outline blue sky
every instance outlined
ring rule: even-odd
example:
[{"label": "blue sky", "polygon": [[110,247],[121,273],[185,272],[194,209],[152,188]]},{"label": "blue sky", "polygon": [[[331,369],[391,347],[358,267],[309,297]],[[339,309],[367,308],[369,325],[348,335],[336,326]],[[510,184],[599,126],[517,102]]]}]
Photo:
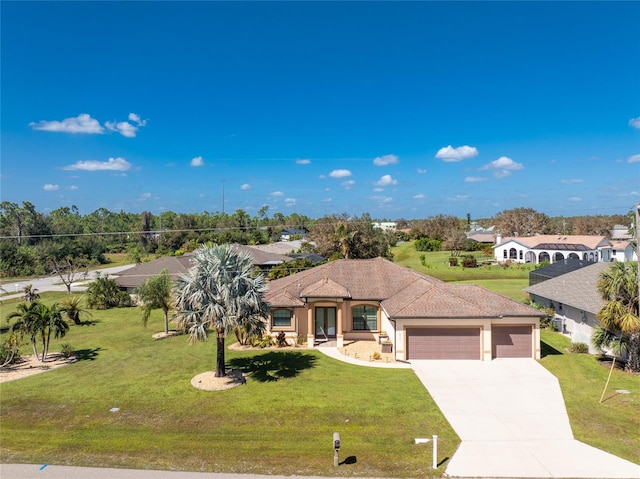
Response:
[{"label": "blue sky", "polygon": [[422,218],[441,213],[482,219],[508,208],[530,207],[550,215],[626,214],[640,198],[640,2],[406,2],[192,2],[1,2],[1,200],[33,202],[41,212],[75,204],[83,215],[102,207],[116,211],[221,212],[242,209],[253,215],[266,204],[270,211],[319,217],[330,213],[369,214],[379,219]]}]

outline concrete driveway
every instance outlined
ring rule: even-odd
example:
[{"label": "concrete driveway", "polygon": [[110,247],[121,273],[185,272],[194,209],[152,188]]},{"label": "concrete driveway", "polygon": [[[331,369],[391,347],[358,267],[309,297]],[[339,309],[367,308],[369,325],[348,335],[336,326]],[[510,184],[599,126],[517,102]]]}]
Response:
[{"label": "concrete driveway", "polygon": [[640,466],[580,442],[574,439],[558,380],[534,359],[497,359],[492,361],[411,361],[412,367],[463,442],[449,462],[445,472],[450,476],[465,477],[622,478],[640,478]]}]

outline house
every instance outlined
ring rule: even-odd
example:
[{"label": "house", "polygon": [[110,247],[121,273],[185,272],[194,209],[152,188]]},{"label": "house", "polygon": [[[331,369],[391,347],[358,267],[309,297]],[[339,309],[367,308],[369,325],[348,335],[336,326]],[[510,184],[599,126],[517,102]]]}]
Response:
[{"label": "house", "polygon": [[292,228],[288,229],[281,230],[280,237],[280,241],[289,241],[293,240],[297,238],[304,238],[308,235],[306,229],[300,228]]},{"label": "house", "polygon": [[[115,280],[119,287],[129,293],[133,293],[135,289],[142,285],[146,279],[160,274],[162,270],[166,269],[173,280],[177,279],[180,275],[188,273],[191,266],[191,252],[181,256],[159,258],[145,263],[139,264],[131,268],[125,270],[115,275]],[[273,267],[282,263],[292,261],[291,257],[279,254],[267,252],[248,246],[236,244],[231,246],[237,251],[243,251],[251,256],[253,264],[266,274]]]},{"label": "house", "polygon": [[568,259],[578,259],[592,261],[610,261],[611,242],[604,236],[570,235],[540,235],[528,237],[516,237],[502,238],[499,234],[496,239],[496,244],[493,248],[495,259],[500,262],[514,262],[538,264],[544,262],[554,263]]},{"label": "house", "polygon": [[525,288],[534,302],[544,307],[555,309],[553,321],[555,328],[559,331],[569,335],[573,343],[584,343],[588,345],[592,354],[597,352],[591,344],[591,337],[596,326],[600,325],[596,314],[605,304],[597,290],[597,284],[601,273],[611,266],[607,262],[597,262],[590,265]]},{"label": "house", "polygon": [[617,240],[612,238],[610,241],[611,245],[610,250],[610,261],[637,261],[638,259],[637,253],[634,247],[633,241],[626,239],[621,240]]},{"label": "house", "polygon": [[490,227],[485,229],[478,226],[474,224],[474,227],[469,231],[465,233],[467,239],[473,242],[485,244],[494,244],[496,239],[495,226]]},{"label": "house", "polygon": [[499,357],[521,357],[540,358],[539,311],[535,309],[474,285],[450,284],[380,258],[361,260],[338,260],[269,282],[265,298],[271,309],[268,327],[272,335],[284,332],[289,338],[306,337],[308,348],[325,341],[333,341],[339,348],[348,340],[383,340],[387,335],[397,360],[432,359],[465,359],[488,360]]},{"label": "house", "polygon": [[529,286],[563,275],[594,263],[594,262],[576,259],[565,259],[564,261],[560,261],[546,266],[540,267],[529,272]]}]

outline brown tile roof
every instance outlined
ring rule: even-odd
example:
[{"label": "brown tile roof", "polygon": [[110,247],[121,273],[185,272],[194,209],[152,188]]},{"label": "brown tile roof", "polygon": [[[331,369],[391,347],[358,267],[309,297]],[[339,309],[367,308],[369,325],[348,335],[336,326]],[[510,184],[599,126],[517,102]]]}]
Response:
[{"label": "brown tile roof", "polygon": [[186,254],[182,256],[172,257],[163,257],[146,263],[142,263],[119,273],[115,279],[116,283],[121,287],[133,288],[141,286],[144,281],[149,278],[158,275],[163,269],[167,269],[173,279],[177,279],[180,274],[186,274],[191,266],[191,254]]},{"label": "brown tile roof", "polygon": [[382,306],[391,318],[409,317],[482,317],[521,316],[536,317],[541,314],[534,309],[505,297],[474,285],[449,284],[381,258],[363,260],[338,260],[286,277],[269,282],[265,299],[273,307],[290,307],[303,305],[305,298],[314,297],[360,300],[373,300],[380,301]]},{"label": "brown tile roof", "polygon": [[255,266],[277,265],[282,263],[292,261],[290,257],[280,254],[265,251],[249,246],[237,244],[232,245],[234,250],[244,252],[250,255]]},{"label": "brown tile roof", "polygon": [[[514,241],[531,249],[565,249],[576,250],[583,249],[594,250],[601,246],[608,246],[609,243],[606,237],[602,236],[580,235],[538,235],[528,237],[522,236],[502,238],[499,246],[509,241]],[[556,245],[559,247],[548,247],[551,245]]]}]

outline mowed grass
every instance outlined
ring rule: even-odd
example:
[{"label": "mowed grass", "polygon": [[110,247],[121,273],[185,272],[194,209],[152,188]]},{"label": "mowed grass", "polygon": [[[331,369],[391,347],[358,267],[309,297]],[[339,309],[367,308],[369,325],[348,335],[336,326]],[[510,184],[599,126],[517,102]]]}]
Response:
[{"label": "mowed grass", "polygon": [[[447,282],[475,284],[521,302],[525,302],[529,295],[522,290],[528,285],[529,272],[534,269],[532,265],[515,263],[508,267],[497,265],[481,265],[475,268],[463,268],[461,264],[462,260],[460,256],[458,266],[449,266],[449,258],[452,253],[448,251],[430,252],[420,252],[415,250],[414,241],[399,244],[393,248],[394,262]],[[485,257],[481,252],[462,253],[462,255],[470,254],[476,257],[478,264],[494,259]],[[419,259],[424,253],[425,259],[425,264]]]},{"label": "mowed grass", "polygon": [[[195,389],[189,382],[194,375],[214,368],[215,342],[188,345],[186,335],[155,341],[150,336],[162,328],[161,313],[155,311],[146,330],[142,327],[138,308],[93,311],[92,325],[72,326],[65,339],[52,341],[51,352],[59,351],[61,342],[70,342],[82,357],[77,363],[24,379],[1,384],[0,450],[2,462],[9,462],[246,473],[350,476],[439,477],[460,441],[412,371],[357,367],[328,358],[318,351],[302,349],[289,350],[226,352],[228,364],[257,372],[245,385],[226,391],[208,392]],[[443,464],[435,472],[431,469],[431,445],[414,445],[414,438],[439,435],[439,461]],[[333,468],[332,432],[339,432],[343,440],[339,458],[347,463]],[[3,319],[15,306],[15,302],[5,302],[0,311]],[[62,296],[48,293],[42,296],[49,302]]]},{"label": "mowed grass", "polygon": [[[640,375],[614,370],[602,402],[599,404],[609,373],[609,368],[602,366],[594,355],[569,353],[570,339],[552,331],[542,330],[541,335],[543,343],[541,364],[556,376],[559,380],[573,432],[576,439],[636,463],[640,464]],[[627,390],[630,394],[619,394],[617,390]]]}]

